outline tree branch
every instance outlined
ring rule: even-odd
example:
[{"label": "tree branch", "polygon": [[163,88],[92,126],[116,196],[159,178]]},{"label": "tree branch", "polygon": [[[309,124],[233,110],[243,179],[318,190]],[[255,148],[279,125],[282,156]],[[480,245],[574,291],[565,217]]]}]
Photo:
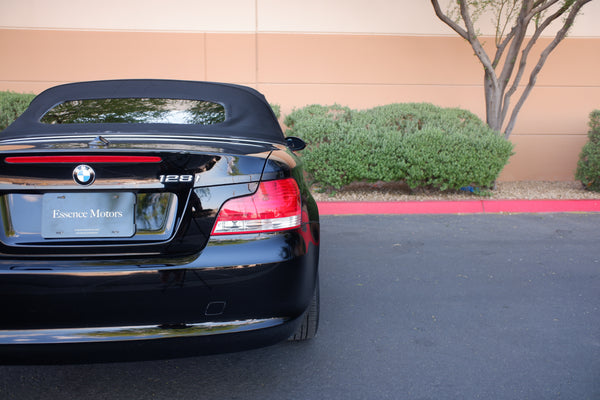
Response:
[{"label": "tree branch", "polygon": [[445,14],[443,12],[439,4],[438,0],[430,0],[434,8],[435,12],[439,19],[445,23],[462,37],[466,40],[468,40],[468,33],[459,25]]},{"label": "tree branch", "polygon": [[513,27],[509,33],[500,44],[501,45],[497,45],[496,53],[493,62],[494,69],[497,66],[501,59],[505,50],[506,46],[508,45],[515,35],[517,31],[516,27],[517,26]]},{"label": "tree branch", "polygon": [[496,90],[499,88],[497,78],[495,74],[494,67],[491,62],[481,43],[477,39],[473,23],[468,13],[468,6],[464,0],[460,2],[461,15],[462,19],[465,24],[466,30],[459,25],[442,12],[438,0],[430,0],[433,6],[436,14],[441,20],[449,26],[461,36],[470,43],[476,55],[479,59],[491,80],[493,85]]},{"label": "tree branch", "polygon": [[[502,16],[504,8],[506,3],[502,2],[500,9],[497,14],[496,23],[496,48],[500,47],[501,43],[503,42],[503,38],[507,28],[511,20],[511,18],[516,8],[517,2],[516,0],[512,0],[512,6],[507,6],[508,10],[503,24],[502,20]],[[514,26],[509,33],[509,36],[514,30]]]},{"label": "tree branch", "polygon": [[[442,11],[438,0],[431,0],[436,16],[462,37],[469,42],[484,69],[484,86],[486,106],[487,122],[491,128],[500,131],[506,118],[511,113],[504,134],[507,139],[514,128],[517,116],[536,83],[538,75],[549,55],[566,36],[569,29],[583,6],[593,0],[455,0],[459,10],[459,22],[455,21]],[[544,31],[559,18],[568,13],[561,28],[540,55],[538,60],[530,74],[528,82],[513,109],[509,110],[512,97],[518,90],[526,71],[528,59],[533,48]],[[491,8],[496,12],[496,52],[492,62],[476,34],[473,19],[482,11]],[[535,18],[535,32],[524,47],[528,26]],[[510,31],[504,36],[510,21],[515,22]],[[547,17],[542,16],[551,9],[556,11]],[[496,68],[503,62],[501,71],[497,72]],[[470,8],[475,9],[471,14]]]},{"label": "tree branch", "polygon": [[475,29],[471,18],[468,11],[468,5],[466,1],[460,1],[460,8],[461,16],[466,27],[468,35],[467,39],[470,43],[475,52],[476,55],[480,60],[484,67],[484,68],[491,79],[495,88],[499,88],[497,76],[496,76],[493,65],[481,43],[479,41],[475,33]]},{"label": "tree branch", "polygon": [[[559,0],[551,0],[546,3],[545,1],[539,1],[533,5],[531,12],[531,18],[545,11],[551,7],[555,4],[559,2]],[[562,6],[567,8],[567,10],[570,6],[567,2]]]},{"label": "tree branch", "polygon": [[529,54],[531,50],[545,29],[554,21],[561,16],[568,10],[569,6],[565,4],[553,14],[544,20],[542,24],[536,28],[536,30],[521,54],[519,67],[516,75],[510,88],[506,93],[504,97],[502,113],[502,120],[504,120],[508,112],[511,97],[516,91],[524,74]]},{"label": "tree branch", "polygon": [[539,73],[546,61],[549,55],[566,36],[581,8],[592,0],[577,0],[570,6],[572,7],[567,18],[564,23],[562,28],[557,33],[551,43],[543,50],[537,63],[530,75],[529,81],[524,91],[512,112],[509,122],[505,131],[505,137],[508,138],[514,128],[517,116],[529,94],[535,85]]},{"label": "tree branch", "polygon": [[520,48],[521,48],[527,32],[527,27],[531,18],[528,18],[528,14],[532,1],[524,1],[518,16],[517,19],[517,23],[515,26],[515,33],[510,45],[499,79],[499,80],[503,93],[513,73]]}]

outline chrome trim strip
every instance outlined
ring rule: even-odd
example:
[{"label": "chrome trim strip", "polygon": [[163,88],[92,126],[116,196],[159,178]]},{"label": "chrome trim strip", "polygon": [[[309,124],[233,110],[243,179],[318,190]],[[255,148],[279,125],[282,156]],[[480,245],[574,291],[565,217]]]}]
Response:
[{"label": "chrome trim strip", "polygon": [[[268,144],[272,146],[273,142],[241,138],[208,136],[178,135],[149,135],[145,136],[133,134],[118,134],[116,135],[106,134],[101,135],[107,139],[146,141],[162,141],[166,140],[188,141],[218,142],[234,143],[255,144],[261,145]],[[17,138],[2,140],[0,143],[5,144],[17,144],[48,142],[60,142],[76,140],[79,141],[93,140],[97,135],[62,135],[58,136],[46,136],[22,138]]]},{"label": "chrome trim strip", "polygon": [[288,320],[283,318],[271,318],[267,319],[257,319],[234,321],[198,323],[173,327],[153,326],[134,326],[112,327],[55,329],[29,330],[0,330],[0,345],[37,344],[84,343],[144,340],[190,337],[217,335],[250,331],[274,327],[284,324]]}]

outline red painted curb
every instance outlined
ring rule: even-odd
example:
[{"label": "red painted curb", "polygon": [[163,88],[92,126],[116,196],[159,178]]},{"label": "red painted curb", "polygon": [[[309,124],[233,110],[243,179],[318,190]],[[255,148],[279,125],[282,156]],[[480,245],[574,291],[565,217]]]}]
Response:
[{"label": "red painted curb", "polygon": [[600,200],[483,200],[484,213],[499,213],[503,212],[518,213],[532,213],[555,212],[600,212]]},{"label": "red painted curb", "polygon": [[380,202],[318,202],[319,211],[321,215],[349,215],[372,214],[464,214],[487,213],[545,213],[568,212],[600,212],[600,200],[467,200],[463,201],[436,201]]}]

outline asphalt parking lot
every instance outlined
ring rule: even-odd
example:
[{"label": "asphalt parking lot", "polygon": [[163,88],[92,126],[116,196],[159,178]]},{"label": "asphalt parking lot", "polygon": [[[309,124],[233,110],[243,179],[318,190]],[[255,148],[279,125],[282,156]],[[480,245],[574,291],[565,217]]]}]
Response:
[{"label": "asphalt parking lot", "polygon": [[600,399],[600,214],[523,214],[519,215],[463,215],[327,216],[322,218],[321,290],[322,313],[319,335],[313,342],[301,344],[284,343],[261,349],[237,353],[154,361],[69,365],[0,365],[0,398],[5,399],[147,399],[507,399]]}]

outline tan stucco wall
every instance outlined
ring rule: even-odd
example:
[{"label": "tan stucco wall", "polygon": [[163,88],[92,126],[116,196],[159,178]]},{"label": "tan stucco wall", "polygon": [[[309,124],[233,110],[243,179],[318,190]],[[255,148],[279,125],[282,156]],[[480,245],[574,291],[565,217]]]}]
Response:
[{"label": "tan stucco wall", "polygon": [[[81,0],[1,0],[0,5],[0,28],[103,30],[194,32],[275,32],[298,33],[347,33],[413,35],[455,35],[452,31],[437,19],[428,0],[304,0],[300,1],[270,0],[230,0],[221,2],[210,0],[105,0],[101,1]],[[570,37],[600,37],[600,28],[597,22],[600,15],[600,2],[595,1],[585,6],[583,14],[578,17],[577,23],[570,33]],[[482,16],[482,34],[493,34],[491,24],[485,24],[490,18]],[[441,0],[440,4],[447,4],[455,0]]]},{"label": "tan stucco wall", "polygon": [[[96,2],[64,0],[2,0],[0,4],[0,90],[37,92],[56,84],[75,81],[116,78],[164,78],[226,81],[250,85],[264,92],[271,102],[280,104],[284,113],[296,107],[312,103],[338,103],[360,108],[395,102],[423,101],[445,106],[459,106],[484,116],[481,68],[468,45],[449,31],[435,16],[428,1],[361,0],[284,2],[277,0],[237,0],[219,3],[202,0],[178,0],[171,2],[141,0]],[[512,137],[517,152],[500,178],[506,180],[571,180],[573,176],[579,151],[586,140],[587,116],[591,110],[600,108],[600,27],[589,22],[600,20],[600,2],[592,2],[579,19],[569,38],[552,54],[522,112]]]}]

